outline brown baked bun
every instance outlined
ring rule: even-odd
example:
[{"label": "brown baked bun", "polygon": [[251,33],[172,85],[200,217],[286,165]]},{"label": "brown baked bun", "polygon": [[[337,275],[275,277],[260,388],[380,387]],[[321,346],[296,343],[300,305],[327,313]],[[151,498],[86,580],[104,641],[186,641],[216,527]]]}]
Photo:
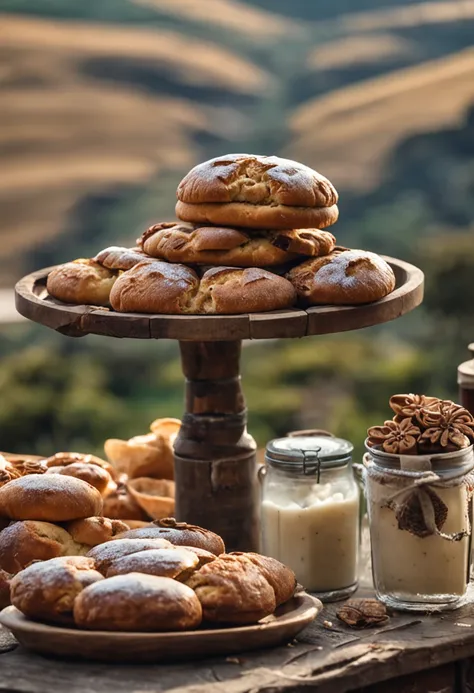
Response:
[{"label": "brown baked bun", "polygon": [[97,489],[101,495],[106,495],[109,491],[112,480],[110,474],[104,469],[96,465],[90,464],[85,464],[81,462],[77,462],[63,467],[50,467],[46,470],[48,474],[58,474],[75,477],[84,481]]},{"label": "brown baked bun", "polygon": [[169,439],[152,432],[146,435],[136,436],[128,440],[114,439],[105,440],[104,449],[107,457],[119,472],[125,473],[130,478],[144,477],[160,479],[174,479],[174,460],[172,444]]},{"label": "brown baked bun", "polygon": [[132,520],[139,521],[149,524],[150,519],[143,509],[139,506],[123,484],[120,484],[116,490],[103,499],[103,516],[113,519],[119,519],[128,522]]},{"label": "brown baked bun", "polygon": [[240,552],[233,552],[228,555],[235,556],[238,560],[245,561],[250,561],[259,571],[272,587],[275,593],[276,607],[286,602],[293,597],[297,586],[297,582],[295,574],[291,569],[279,561],[273,558],[250,552],[246,553]]},{"label": "brown baked bun", "polygon": [[170,578],[134,573],[112,577],[92,585],[84,590],[76,599],[74,607],[74,619],[78,627],[93,630],[149,632],[186,630],[193,629],[200,625],[202,617],[201,606],[194,592],[184,584]]},{"label": "brown baked bun", "polygon": [[335,238],[331,233],[317,229],[265,230],[247,230],[227,227],[205,226],[177,222],[156,224],[147,230],[137,242],[151,256],[164,259],[170,262],[218,265],[237,267],[265,267],[284,264],[303,256],[316,256],[325,255],[332,251],[335,245]]},{"label": "brown baked bun", "polygon": [[228,224],[240,227],[275,229],[302,228],[324,228],[337,220],[337,193],[330,181],[315,171],[297,162],[280,158],[246,154],[230,154],[209,160],[193,168],[178,185],[176,212],[179,219],[196,223]]},{"label": "brown baked bun", "polygon": [[165,539],[175,546],[197,547],[216,555],[221,554],[225,552],[225,546],[221,537],[209,530],[190,524],[177,522],[174,518],[163,518],[165,519],[153,521],[153,526],[135,530],[131,530],[120,535],[120,538],[139,539],[151,539],[160,538]]},{"label": "brown baked bun", "polygon": [[186,584],[194,589],[202,605],[204,619],[209,622],[233,624],[246,624],[255,623],[272,613],[276,607],[275,593],[273,588],[254,564],[250,561],[243,561],[239,557],[225,554],[220,556],[214,561],[205,565],[190,577]]},{"label": "brown baked bun", "polygon": [[100,264],[90,259],[79,259],[59,266],[51,271],[48,276],[46,288],[49,294],[55,298],[66,303],[102,306],[108,306],[110,292],[119,274],[107,269]]},{"label": "brown baked bun", "polygon": [[48,468],[70,466],[68,465],[79,463],[98,466],[106,470],[110,475],[114,481],[117,481],[118,475],[113,465],[109,462],[91,454],[72,452],[59,452],[43,461]]},{"label": "brown baked bun", "polygon": [[233,314],[268,311],[289,308],[295,303],[296,294],[290,282],[275,274],[259,268],[240,268],[218,267],[207,270],[201,279],[192,269],[183,265],[165,263],[157,260],[153,262],[140,263],[122,275],[117,281],[111,294],[111,305],[117,312],[130,312],[168,314]]},{"label": "brown baked bun", "polygon": [[29,618],[47,622],[65,624],[73,623],[72,613],[75,599],[83,589],[104,579],[102,575],[94,569],[94,561],[85,557],[69,557],[68,559],[56,558],[31,565],[16,575],[11,581],[11,600],[13,605]]},{"label": "brown baked bun", "polygon": [[174,481],[162,479],[142,478],[128,480],[126,485],[128,490],[135,500],[152,519],[160,519],[174,514],[175,504],[175,485]]},{"label": "brown baked bun", "polygon": [[102,499],[100,493],[91,485],[77,478],[54,474],[28,475],[14,480],[0,488],[0,516],[18,520],[41,520],[49,522],[60,522],[98,515],[102,515]]},{"label": "brown baked bun", "polygon": [[75,542],[92,547],[99,545],[109,541],[119,534],[129,530],[130,526],[119,520],[102,517],[88,517],[90,518],[81,519],[66,523],[65,527]]},{"label": "brown baked bun", "polygon": [[94,560],[97,570],[105,575],[113,562],[125,556],[139,552],[156,549],[173,548],[172,543],[164,539],[158,538],[143,539],[139,538],[123,538],[123,535],[119,535],[116,539],[110,541],[99,545],[91,549],[86,555]]},{"label": "brown baked bun", "polygon": [[199,560],[196,554],[188,550],[171,546],[170,548],[143,551],[131,554],[118,559],[112,562],[106,573],[106,577],[110,577],[116,575],[127,574],[132,572],[172,578],[180,581],[185,582],[199,566]]},{"label": "brown baked bun", "polygon": [[10,596],[10,582],[13,575],[3,570],[0,570],[0,611],[11,604]]},{"label": "brown baked bun", "polygon": [[98,253],[94,259],[94,261],[111,270],[118,270],[125,271],[137,264],[148,259],[146,254],[139,248],[127,248],[115,246],[111,246]]},{"label": "brown baked bun", "polygon": [[294,286],[301,302],[307,305],[353,305],[369,303],[379,300],[394,291],[396,281],[393,271],[386,261],[374,253],[361,250],[337,250],[327,256],[308,260],[290,270],[286,276]]},{"label": "brown baked bun", "polygon": [[13,523],[0,532],[0,568],[10,573],[14,574],[26,567],[33,561],[38,560],[42,561],[57,557],[64,556],[84,555],[90,547],[75,542],[70,534],[63,528],[51,523],[36,521],[23,521]]}]

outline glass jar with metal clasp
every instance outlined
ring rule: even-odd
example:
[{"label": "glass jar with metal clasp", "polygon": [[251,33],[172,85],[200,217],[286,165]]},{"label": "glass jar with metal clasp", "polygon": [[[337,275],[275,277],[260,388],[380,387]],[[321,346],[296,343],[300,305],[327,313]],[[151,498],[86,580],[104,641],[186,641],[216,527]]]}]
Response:
[{"label": "glass jar with metal clasp", "polygon": [[352,472],[352,443],[323,432],[305,431],[269,442],[266,448],[265,465],[260,472],[262,487],[262,533],[263,553],[279,560],[293,569],[300,584],[324,601],[344,599],[357,589],[357,564],[359,537],[359,489]]}]

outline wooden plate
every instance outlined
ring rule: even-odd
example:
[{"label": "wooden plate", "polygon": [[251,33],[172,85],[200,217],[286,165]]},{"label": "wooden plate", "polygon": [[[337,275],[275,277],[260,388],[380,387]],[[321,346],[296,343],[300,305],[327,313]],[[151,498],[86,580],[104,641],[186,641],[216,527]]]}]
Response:
[{"label": "wooden plate", "polygon": [[43,655],[69,658],[104,661],[155,662],[234,654],[283,644],[291,640],[313,620],[323,608],[321,602],[303,592],[294,596],[290,601],[278,608],[274,614],[256,625],[230,628],[167,633],[136,633],[93,631],[86,631],[47,625],[29,620],[13,606],[8,607],[0,613],[0,623],[10,629],[21,645]]},{"label": "wooden plate", "polygon": [[72,337],[94,334],[122,338],[158,339],[162,338],[197,341],[228,341],[246,339],[291,338],[332,333],[358,329],[394,320],[417,307],[422,302],[424,277],[421,270],[410,264],[397,259],[385,257],[395,273],[396,281],[395,290],[385,298],[371,304],[355,306],[315,306],[305,310],[297,308],[263,313],[232,315],[156,315],[125,313],[117,313],[111,310],[91,306],[65,304],[51,297],[46,290],[47,276],[54,267],[42,269],[23,278],[16,284],[16,307],[19,313],[29,319]]}]

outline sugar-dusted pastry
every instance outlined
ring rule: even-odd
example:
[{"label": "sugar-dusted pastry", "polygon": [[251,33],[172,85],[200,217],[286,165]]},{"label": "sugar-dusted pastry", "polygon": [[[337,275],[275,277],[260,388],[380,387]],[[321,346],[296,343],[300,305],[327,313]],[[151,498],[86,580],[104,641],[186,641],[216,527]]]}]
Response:
[{"label": "sugar-dusted pastry", "polygon": [[107,571],[106,577],[134,572],[142,573],[152,575],[172,578],[180,581],[184,583],[199,566],[199,559],[197,555],[191,551],[182,548],[174,547],[168,548],[154,549],[138,552],[121,557],[112,562]]},{"label": "sugar-dusted pastry", "polygon": [[172,548],[173,546],[169,541],[157,537],[148,539],[134,538],[122,538],[120,534],[117,538],[92,548],[87,555],[95,561],[96,568],[105,575],[113,562],[125,556],[142,551],[165,548]]},{"label": "sugar-dusted pastry", "polygon": [[225,552],[225,546],[221,537],[213,532],[198,526],[182,522],[178,522],[173,518],[165,518],[153,522],[152,526],[128,531],[121,535],[122,538],[145,539],[151,539],[158,538],[165,539],[177,546],[196,547],[210,552],[216,556]]}]

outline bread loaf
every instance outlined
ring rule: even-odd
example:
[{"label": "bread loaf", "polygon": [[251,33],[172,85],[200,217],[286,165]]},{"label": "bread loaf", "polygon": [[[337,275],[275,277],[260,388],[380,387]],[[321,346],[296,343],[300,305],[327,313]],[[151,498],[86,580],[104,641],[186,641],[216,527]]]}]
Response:
[{"label": "bread loaf", "polygon": [[172,578],[182,582],[186,581],[199,566],[199,560],[197,555],[191,551],[174,547],[159,549],[153,549],[134,553],[117,559],[112,562],[107,571],[106,576],[109,577],[116,575],[127,574],[132,572]]},{"label": "bread loaf", "polygon": [[337,204],[338,196],[333,186],[324,176],[297,162],[273,156],[269,157],[245,154],[230,154],[212,159],[196,166],[187,174],[178,186],[176,212],[180,220],[196,223],[228,224],[240,227],[272,229],[307,228],[323,228],[335,222],[338,216]]},{"label": "bread loaf", "polygon": [[71,536],[74,541],[82,545],[93,547],[111,540],[116,536],[130,529],[127,524],[119,520],[102,517],[88,517],[90,518],[81,519],[66,523],[65,528]]},{"label": "bread loaf", "polygon": [[168,548],[174,547],[170,542],[160,538],[143,539],[139,538],[123,538],[125,535],[120,535],[115,539],[99,545],[91,549],[86,555],[93,559],[98,570],[105,575],[113,562],[125,556],[139,552],[155,549]]},{"label": "bread loaf", "polygon": [[233,314],[269,311],[288,308],[295,303],[296,293],[289,281],[275,274],[259,268],[248,268],[244,269],[224,267],[217,267],[207,270],[200,280],[194,269],[185,266],[156,261],[139,264],[123,274],[116,282],[110,296],[112,307],[119,312],[130,312],[166,314]]},{"label": "bread loaf", "polygon": [[177,546],[196,547],[217,555],[221,554],[225,552],[225,546],[221,537],[209,530],[190,524],[177,522],[174,518],[166,518],[161,520],[157,520],[153,522],[153,526],[139,529],[131,530],[120,535],[120,538],[137,539],[164,539]]},{"label": "bread loaf", "polygon": [[47,290],[50,295],[57,299],[66,303],[102,306],[108,306],[110,291],[119,273],[107,269],[100,264],[90,259],[79,259],[59,266],[51,271],[47,279]]},{"label": "bread loaf", "polygon": [[46,470],[48,474],[59,474],[67,476],[71,476],[86,482],[98,490],[101,495],[106,495],[110,490],[112,480],[110,474],[104,469],[96,465],[89,464],[85,464],[81,462],[77,462],[66,466],[50,467]]},{"label": "bread loaf", "polygon": [[94,261],[111,270],[118,270],[125,271],[137,264],[148,259],[146,254],[139,248],[127,248],[115,246],[111,246],[98,253],[94,259]]}]

